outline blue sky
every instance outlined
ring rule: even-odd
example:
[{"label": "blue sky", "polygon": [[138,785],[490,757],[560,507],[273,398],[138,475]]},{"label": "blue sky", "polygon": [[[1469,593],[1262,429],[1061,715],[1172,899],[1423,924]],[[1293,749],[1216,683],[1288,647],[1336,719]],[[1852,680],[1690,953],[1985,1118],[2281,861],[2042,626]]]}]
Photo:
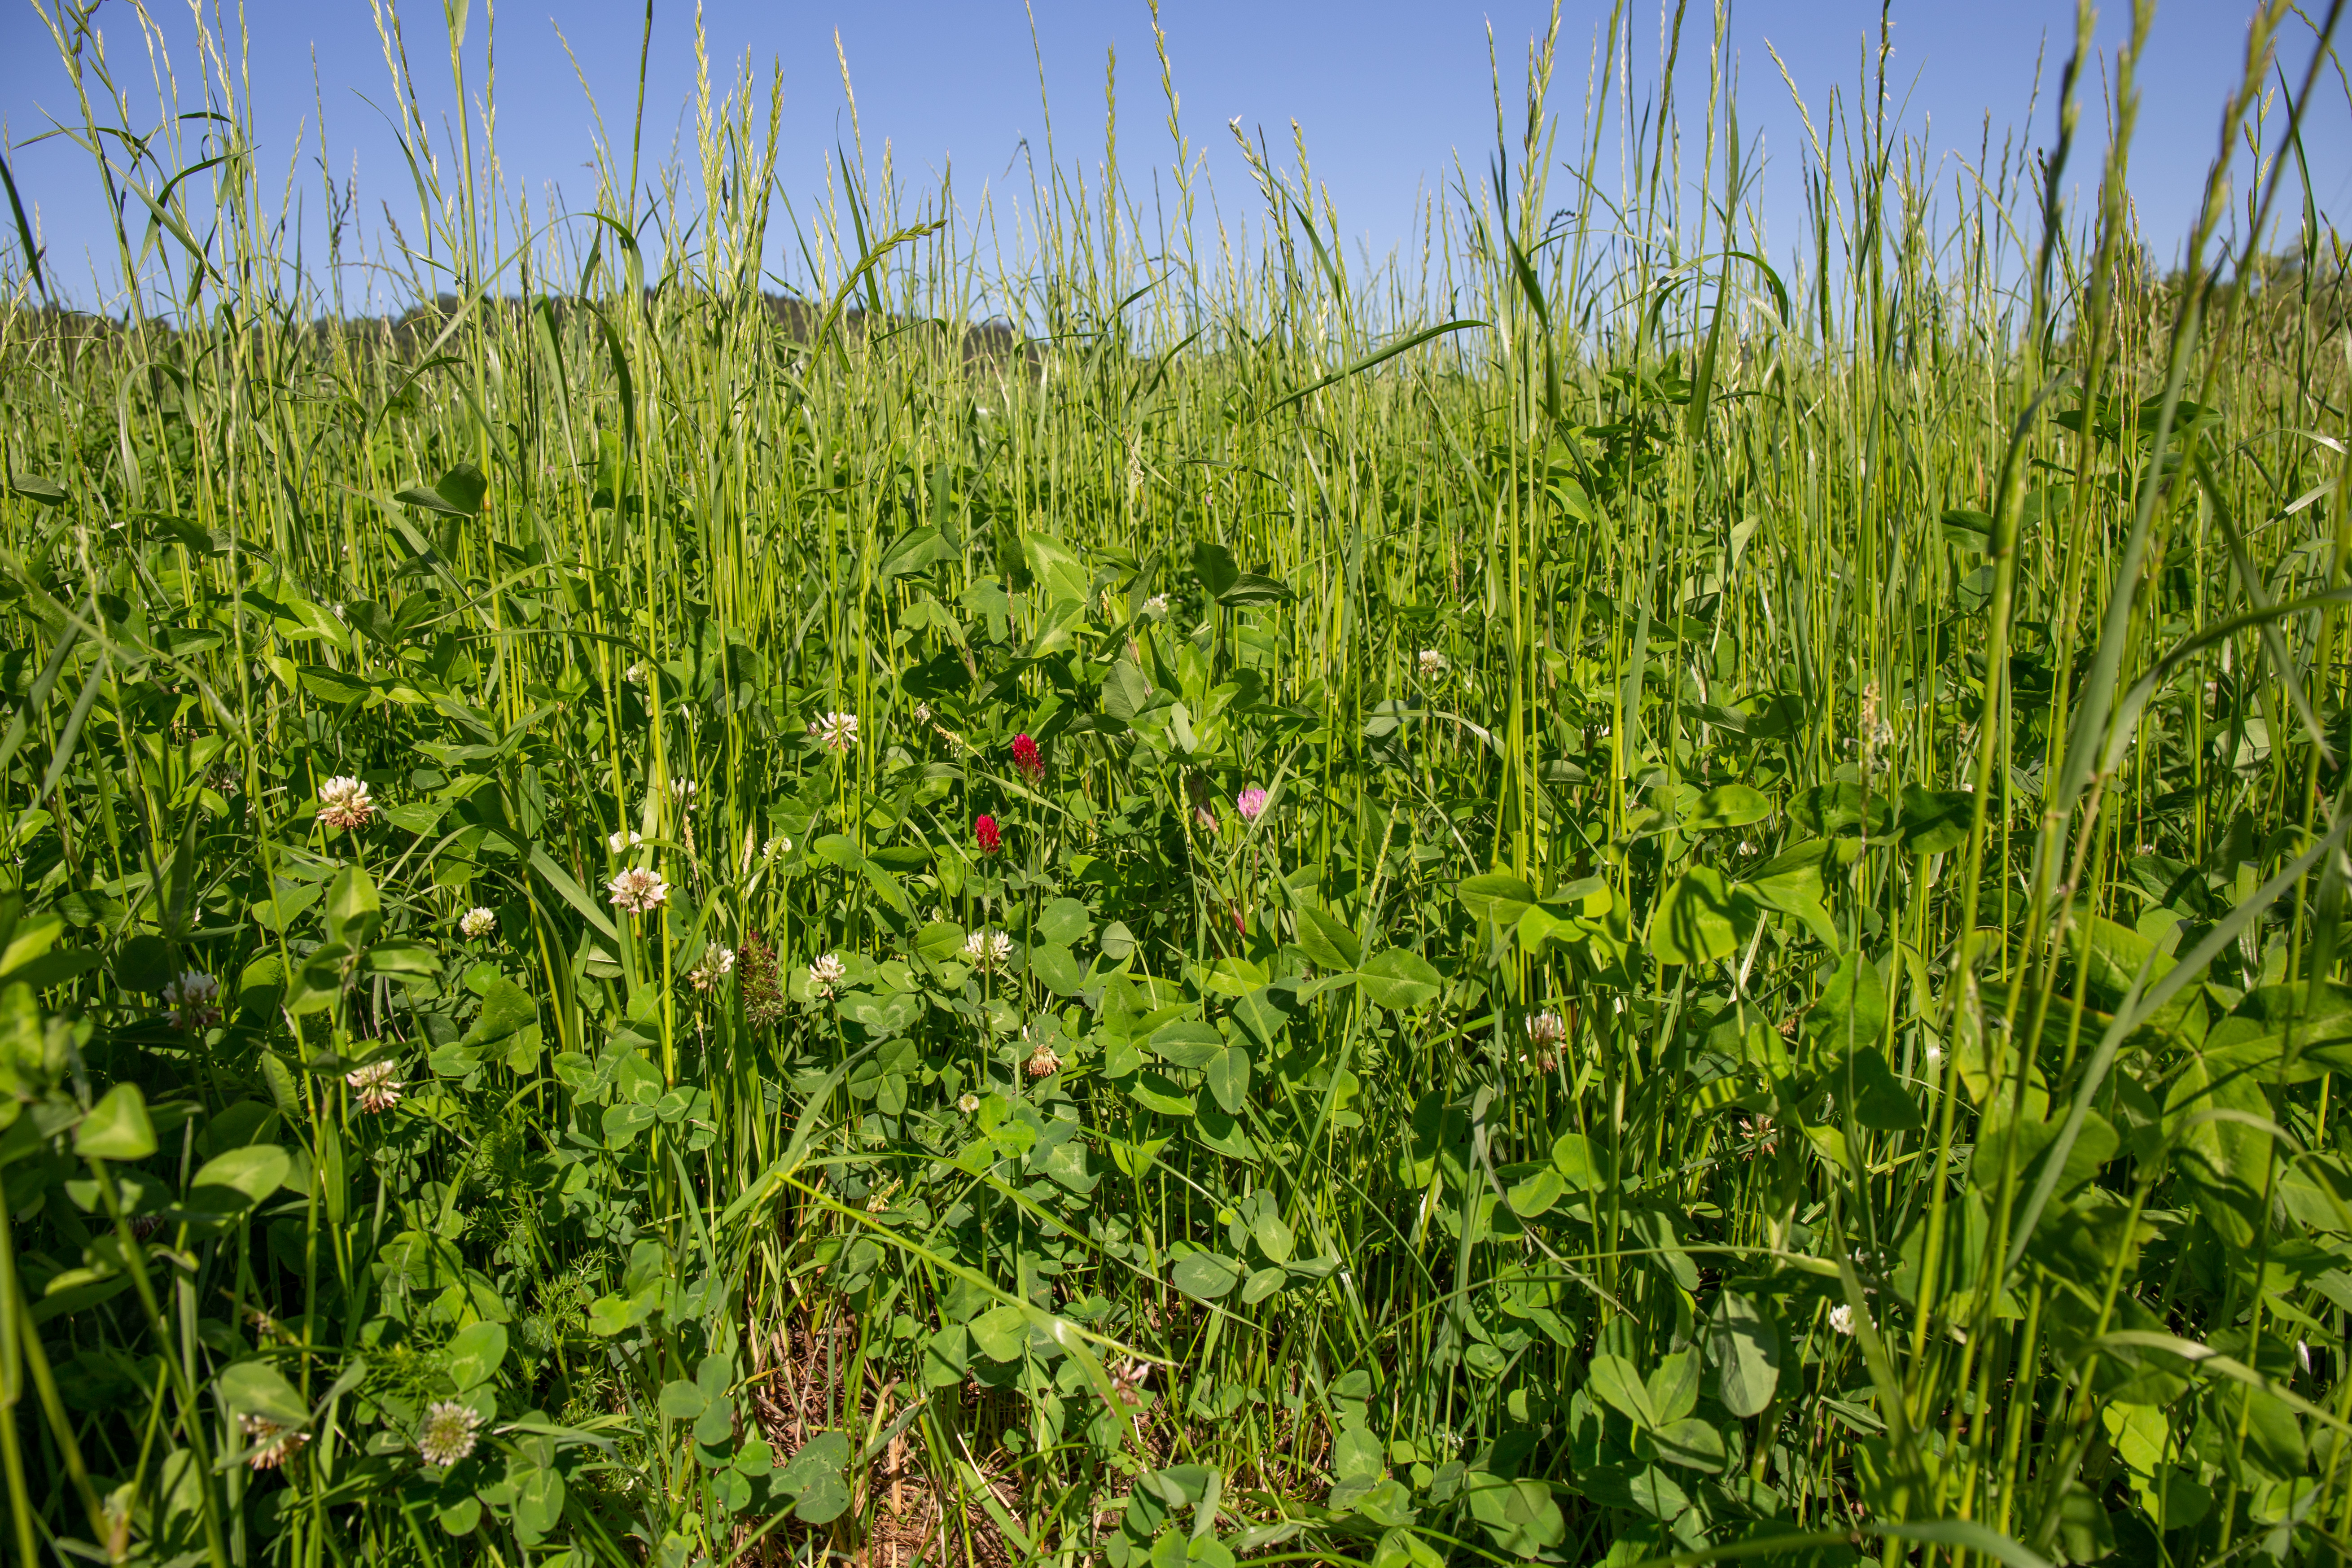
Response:
[{"label": "blue sky", "polygon": [[[1292,119],[1353,243],[1380,255],[1409,234],[1417,195],[1452,179],[1455,158],[1482,176],[1495,139],[1488,27],[1510,92],[1549,7],[1528,0],[1164,0],[1162,10],[1186,126],[1229,216],[1255,204],[1225,122],[1237,116],[1289,164]],[[716,73],[746,53],[782,68],[786,93],[780,176],[788,193],[805,199],[852,129],[833,39],[839,29],[869,160],[888,142],[903,183],[921,186],[952,163],[961,195],[1026,185],[1022,148],[1042,156],[1046,128],[1030,28],[1019,0],[708,0],[703,12]],[[315,232],[320,146],[340,181],[355,168],[364,209],[413,213],[403,164],[378,110],[389,80],[366,0],[247,0],[254,115],[273,191],[299,143],[308,221]],[[2052,134],[2056,74],[2071,37],[2073,6],[2057,0],[1895,5],[1893,83],[1913,132],[1931,128],[1937,150],[1973,156],[1990,114],[1996,140],[2013,127],[2045,145]],[[593,193],[590,112],[559,26],[616,138],[625,140],[635,87],[643,6],[507,0],[496,16],[500,157],[509,176],[584,203]],[[2214,140],[2221,100],[2242,57],[2245,6],[2223,0],[2162,5],[2146,62],[2134,195],[2160,258],[2185,233]],[[1794,171],[1802,133],[1766,43],[1776,48],[1817,115],[1833,89],[1853,96],[1879,8],[1850,0],[1749,0],[1731,12],[1745,132],[1767,155],[1764,203],[1776,254],[1797,243]],[[1139,186],[1171,154],[1143,0],[1034,0],[1055,148],[1065,163],[1092,167],[1102,156],[1106,50],[1117,48],[1121,165]],[[27,0],[0,10],[0,100],[19,191],[37,212],[51,268],[81,303],[94,298],[111,247],[85,157],[59,140],[23,146],[74,102],[54,49]],[[645,140],[649,166],[692,140],[692,8],[656,0]],[[2352,200],[2352,114],[2332,74],[2311,111],[2308,155],[2324,210]],[[1583,0],[1565,7],[1555,109],[1580,120],[1588,60],[1607,7]],[[131,12],[112,0],[97,14],[136,106],[152,123],[156,103]],[[411,62],[449,109],[439,5],[411,3],[404,9]],[[184,85],[194,73],[184,8],[163,0],[163,25]],[[489,26],[475,0],[467,50],[477,87]],[[1654,8],[1642,15],[1637,65],[1655,58],[1663,25]],[[2294,22],[2282,53],[2297,82],[2311,33]],[[2112,3],[2098,29],[2104,48],[2120,37],[2127,7]],[[2044,52],[2042,104],[2027,125],[2038,54]],[[1710,20],[1696,4],[1685,26],[1702,46]],[[1703,95],[1704,74],[1692,72],[1679,90]],[[2095,82],[2085,126],[2101,123]]]}]

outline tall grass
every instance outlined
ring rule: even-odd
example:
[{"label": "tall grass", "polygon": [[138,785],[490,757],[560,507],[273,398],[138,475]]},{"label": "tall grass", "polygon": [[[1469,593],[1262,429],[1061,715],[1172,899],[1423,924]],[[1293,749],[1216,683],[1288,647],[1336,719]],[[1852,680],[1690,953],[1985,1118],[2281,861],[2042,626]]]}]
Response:
[{"label": "tall grass", "polygon": [[[2332,1074],[2352,1053],[2343,970],[2347,388],[2342,241],[2311,198],[2298,128],[2337,103],[2330,10],[2305,79],[2274,73],[2286,5],[2260,6],[2182,268],[2148,268],[2125,192],[2149,6],[2104,62],[2082,15],[2051,144],[1937,163],[1870,80],[1804,98],[1808,245],[1767,244],[1720,24],[1675,11],[1657,62],[1621,10],[1597,37],[1581,117],[1555,114],[1559,37],[1538,39],[1492,157],[1429,206],[1421,248],[1365,270],[1306,162],[1244,142],[1254,191],[1207,191],[1165,48],[1157,66],[1176,163],[1152,205],[1118,160],[1115,74],[1099,160],[1055,148],[1018,205],[913,191],[846,148],[813,209],[786,203],[772,82],[703,70],[688,160],[658,168],[615,126],[591,211],[535,208],[494,160],[496,80],[468,81],[457,7],[447,67],[484,114],[440,140],[394,11],[382,23],[416,210],[375,253],[330,181],[329,256],[289,255],[228,36],[171,79],[195,120],[138,121],[85,10],[46,10],[121,228],[119,316],[55,310],[26,232],[0,321],[9,901],[0,914],[0,1454],[22,1560],[184,1563],[1195,1562],[2336,1562],[2346,1552],[2352,1175]],[[414,306],[388,322],[344,308],[353,268],[399,279]],[[803,295],[762,293],[781,244]]]}]

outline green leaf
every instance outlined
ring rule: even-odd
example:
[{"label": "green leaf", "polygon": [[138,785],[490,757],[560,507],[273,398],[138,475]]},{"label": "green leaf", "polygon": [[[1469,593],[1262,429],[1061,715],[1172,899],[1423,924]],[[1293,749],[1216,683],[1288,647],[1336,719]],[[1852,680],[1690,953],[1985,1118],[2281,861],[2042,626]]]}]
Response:
[{"label": "green leaf", "polygon": [[467,987],[481,998],[481,1010],[460,1043],[471,1047],[484,1046],[504,1039],[537,1021],[536,1004],[530,993],[487,963],[470,970],[465,977]]},{"label": "green leaf", "polygon": [[1716,1394],[1728,1413],[1744,1419],[1760,1415],[1771,1401],[1785,1352],[1778,1322],[1769,1313],[1768,1306],[1748,1296],[1727,1289],[1719,1296],[1708,1324],[1707,1358],[1717,1373]]},{"label": "green leaf", "polygon": [[1974,796],[1967,792],[1933,792],[1915,783],[1904,785],[1900,797],[1901,831],[1906,850],[1915,855],[1934,855],[1948,852],[1966,843],[1972,818]]},{"label": "green leaf", "polygon": [[1177,1258],[1171,1270],[1170,1282],[1176,1290],[1202,1301],[1213,1301],[1231,1292],[1243,1278],[1243,1266],[1236,1260],[1208,1251],[1194,1251]]},{"label": "green leaf", "polygon": [[1691,868],[1665,889],[1652,918],[1649,937],[1650,952],[1663,964],[1702,964],[1727,957],[1738,950],[1738,935],[1730,886],[1719,871],[1702,866]]},{"label": "green leaf", "polygon": [[1594,1143],[1585,1134],[1565,1133],[1556,1140],[1551,1152],[1553,1163],[1570,1190],[1580,1192],[1596,1192],[1610,1186],[1614,1181],[1613,1163],[1607,1150]]},{"label": "green leaf", "polygon": [[709,1395],[697,1383],[681,1379],[667,1382],[658,1393],[657,1408],[662,1415],[671,1420],[690,1421],[699,1417],[709,1405]]},{"label": "green leaf", "polygon": [[771,1477],[771,1488],[795,1498],[794,1515],[809,1524],[826,1524],[846,1510],[851,1497],[844,1474],[853,1456],[849,1439],[843,1434],[824,1431],[811,1438],[782,1469]]},{"label": "green leaf", "polygon": [[232,1149],[205,1163],[192,1180],[188,1207],[202,1213],[234,1214],[258,1204],[277,1191],[291,1171],[292,1162],[287,1150],[276,1144],[258,1144]]},{"label": "green leaf", "polygon": [[1561,1173],[1551,1165],[1538,1168],[1510,1187],[1507,1194],[1507,1200],[1512,1212],[1523,1218],[1536,1217],[1549,1210],[1564,1194],[1568,1185]]},{"label": "green leaf", "polygon": [[1057,898],[1047,904],[1042,912],[1036,929],[1038,936],[1045,942],[1066,947],[1075,947],[1091,934],[1093,928],[1092,919],[1084,904],[1074,899]]},{"label": "green leaf", "polygon": [[[2261,1086],[2251,1073],[2230,1070],[2202,1052],[2189,1052],[2166,1099],[2163,1127],[2175,1147],[2175,1168],[2189,1184],[2195,1202],[2227,1247],[2240,1250],[2251,1247],[2262,1224],[2265,1173],[2271,1159],[2272,1107]],[[2079,1147],[2066,1167],[2070,1179],[2082,1152]]]},{"label": "green leaf", "polygon": [[1192,557],[1193,572],[1207,595],[1213,599],[1219,598],[1239,580],[1241,574],[1230,552],[1223,545],[1210,542],[1202,542],[1195,545]]},{"label": "green leaf", "polygon": [[1297,944],[1318,968],[1335,972],[1353,972],[1361,963],[1361,944],[1355,932],[1336,916],[1316,906],[1302,904],[1296,909]]},{"label": "green leaf", "polygon": [[253,1359],[236,1363],[224,1369],[216,1381],[220,1395],[233,1414],[258,1415],[284,1426],[298,1426],[308,1421],[310,1411],[297,1389],[266,1360]]},{"label": "green leaf", "polygon": [[75,1146],[77,1153],[88,1158],[133,1162],[150,1156],[156,1151],[156,1140],[141,1091],[135,1085],[117,1084],[91,1110],[76,1129]]},{"label": "green leaf", "polygon": [[330,941],[353,948],[363,946],[372,937],[381,916],[381,903],[376,889],[364,868],[355,863],[344,868],[331,885],[325,903]]},{"label": "green leaf", "polygon": [[1796,845],[1776,857],[1755,877],[1741,885],[1741,889],[1762,904],[1796,919],[1818,940],[1832,949],[1840,945],[1840,938],[1823,900],[1822,863],[1830,847],[1826,840],[1815,838]]},{"label": "green leaf", "polygon": [[1712,1424],[1692,1416],[1670,1421],[1648,1436],[1661,1461],[1709,1473],[1720,1473],[1726,1467],[1726,1449],[1721,1436]]},{"label": "green leaf", "polygon": [[1596,1395],[1632,1419],[1638,1427],[1647,1430],[1661,1424],[1646,1386],[1632,1363],[1615,1354],[1596,1354],[1588,1365],[1589,1386]]},{"label": "green leaf", "polygon": [[956,959],[961,954],[967,933],[961,926],[950,921],[940,921],[927,923],[917,935],[915,946],[918,955],[935,964]]},{"label": "green leaf", "polygon": [[1853,949],[1844,953],[1817,1002],[1806,1013],[1803,1025],[1806,1035],[1828,1054],[1848,1057],[1875,1044],[1882,1036],[1886,1017],[1886,999],[1877,966]]},{"label": "green leaf", "polygon": [[1045,986],[1055,994],[1066,997],[1077,995],[1085,987],[1086,971],[1066,946],[1046,942],[1031,947],[1027,956],[1030,972]]},{"label": "green leaf", "polygon": [[1280,1290],[1288,1282],[1286,1270],[1278,1267],[1271,1267],[1252,1272],[1243,1285],[1239,1300],[1244,1305],[1254,1305]]},{"label": "green leaf", "polygon": [[1146,1071],[1139,1074],[1126,1088],[1131,1099],[1147,1109],[1165,1115],[1185,1117],[1194,1114],[1195,1106],[1192,1097],[1171,1079],[1157,1072]]},{"label": "green leaf", "polygon": [[159,994],[176,979],[178,969],[171,944],[158,935],[142,934],[126,940],[117,953],[112,971],[116,984],[125,990],[150,994]]},{"label": "green leaf", "polygon": [[1475,921],[1502,926],[1513,925],[1538,898],[1535,889],[1518,878],[1502,872],[1488,872],[1465,879],[1457,888],[1457,897]]},{"label": "green leaf", "polygon": [[460,1393],[467,1393],[489,1382],[497,1373],[505,1358],[509,1342],[508,1330],[498,1322],[478,1322],[459,1331],[446,1345],[447,1370]]},{"label": "green leaf", "polygon": [[1742,826],[1759,821],[1772,814],[1770,799],[1751,786],[1730,783],[1706,791],[1687,805],[1680,816],[1680,825],[1685,831],[1697,832]]},{"label": "green leaf", "polygon": [[1002,1302],[964,1325],[975,1349],[991,1360],[1003,1363],[1018,1360],[1024,1353],[1028,1332],[1025,1316],[1016,1303]]},{"label": "green leaf", "polygon": [[1228,1114],[1238,1115],[1246,1096],[1250,1081],[1252,1063],[1248,1053],[1238,1045],[1226,1048],[1210,1061],[1204,1074],[1204,1082],[1218,1104]]},{"label": "green leaf", "polygon": [[68,491],[56,480],[43,476],[19,473],[11,478],[8,488],[15,496],[48,507],[61,506],[68,499]]},{"label": "green leaf", "polygon": [[1405,1010],[1428,1005],[1443,992],[1444,978],[1425,959],[1407,949],[1387,949],[1373,956],[1358,973],[1359,990],[1375,1005],[1394,1010]]},{"label": "green leaf", "polygon": [[1915,1130],[1926,1124],[1917,1102],[1895,1077],[1878,1047],[1873,1046],[1857,1050],[1849,1059],[1846,1073],[1838,1086],[1840,1092],[1852,1094],[1855,1120],[1861,1126],[1875,1131],[1891,1132]]},{"label": "green leaf", "polygon": [[1220,604],[1232,607],[1291,601],[1297,596],[1291,589],[1277,580],[1261,574],[1244,573],[1239,574],[1227,588],[1215,596]]},{"label": "green leaf", "polygon": [[952,541],[937,526],[916,529],[894,542],[884,554],[875,572],[877,583],[886,583],[899,576],[919,573],[941,561],[953,560],[960,553]]}]

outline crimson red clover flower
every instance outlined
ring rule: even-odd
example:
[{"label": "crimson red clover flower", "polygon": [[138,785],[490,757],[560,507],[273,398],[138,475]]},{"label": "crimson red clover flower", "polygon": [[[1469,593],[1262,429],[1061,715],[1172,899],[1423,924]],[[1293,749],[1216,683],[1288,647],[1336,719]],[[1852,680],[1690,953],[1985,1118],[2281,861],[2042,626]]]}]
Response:
[{"label": "crimson red clover flower", "polygon": [[1028,734],[1023,733],[1015,737],[1012,747],[1013,761],[1025,780],[1033,784],[1041,779],[1045,769],[1037,745]]},{"label": "crimson red clover flower", "polygon": [[999,852],[1002,847],[1002,838],[999,827],[992,816],[983,814],[975,817],[973,827],[976,842],[981,850],[985,854],[993,855]]}]

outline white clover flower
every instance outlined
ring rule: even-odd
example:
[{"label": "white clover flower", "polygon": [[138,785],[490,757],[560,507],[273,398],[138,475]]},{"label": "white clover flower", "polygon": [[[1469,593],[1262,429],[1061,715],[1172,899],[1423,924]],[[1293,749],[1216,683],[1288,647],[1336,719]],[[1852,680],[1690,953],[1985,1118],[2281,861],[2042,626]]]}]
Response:
[{"label": "white clover flower", "polygon": [[821,742],[826,748],[838,753],[845,753],[854,746],[857,739],[858,721],[855,713],[830,711],[811,721],[806,733]]},{"label": "white clover flower", "polygon": [[496,913],[487,907],[476,907],[469,910],[459,919],[459,931],[466,939],[478,939],[490,933],[496,927]]},{"label": "white clover flower", "polygon": [[920,722],[929,723],[932,718],[932,710],[927,701],[919,701],[913,710],[915,718]]},{"label": "white clover flower", "polygon": [[631,868],[621,872],[607,883],[609,901],[627,913],[642,916],[665,902],[668,892],[667,882],[656,871],[647,868]]},{"label": "white clover flower", "polygon": [[357,1094],[359,1107],[363,1112],[379,1113],[391,1110],[398,1101],[404,1085],[395,1078],[396,1064],[388,1059],[364,1065],[345,1075],[345,1082]]},{"label": "white clover flower", "polygon": [[1170,597],[1163,593],[1149,596],[1140,607],[1140,612],[1144,616],[1156,618],[1165,616],[1170,611]]},{"label": "white clover flower", "polygon": [[772,861],[791,849],[790,839],[781,837],[772,837],[762,844],[761,853],[763,860]]},{"label": "white clover flower", "polygon": [[642,835],[634,831],[624,829],[612,834],[607,837],[608,850],[614,854],[620,854],[642,843]]},{"label": "white clover flower", "polygon": [[461,1461],[473,1452],[481,1418],[472,1407],[453,1399],[432,1402],[416,1436],[417,1452],[427,1466],[446,1468]]},{"label": "white clover flower", "polygon": [[1854,1316],[1850,1305],[1841,1304],[1832,1308],[1829,1314],[1829,1327],[1840,1335],[1852,1336],[1855,1333]]},{"label": "white clover flower", "polygon": [[646,666],[641,662],[633,662],[624,672],[624,679],[633,684],[644,685],[646,675]]},{"label": "white clover flower", "polygon": [[172,1007],[175,1023],[183,1029],[200,1029],[220,1021],[223,1015],[218,1002],[219,983],[214,976],[203,971],[189,969],[166,984],[162,994],[163,1001]]},{"label": "white clover flower", "polygon": [[968,1091],[960,1097],[956,1103],[958,1110],[968,1116],[977,1111],[981,1103],[980,1097],[975,1093]]},{"label": "white clover flower", "polygon": [[734,950],[713,943],[706,948],[700,959],[686,978],[696,990],[705,992],[711,990],[734,968],[737,956]]},{"label": "white clover flower", "polygon": [[673,797],[683,811],[690,813],[696,809],[697,784],[693,781],[681,779],[671,781],[669,788]]},{"label": "white clover flower", "polygon": [[808,966],[810,991],[816,996],[830,997],[845,978],[846,969],[844,962],[837,953],[828,953],[820,956]]},{"label": "white clover flower", "polygon": [[248,1414],[239,1417],[239,1426],[250,1447],[246,1461],[251,1469],[258,1470],[280,1468],[288,1458],[309,1441],[308,1434],[293,1431],[278,1423],[259,1415]]},{"label": "white clover flower", "polygon": [[319,795],[321,804],[316,818],[329,826],[357,831],[364,828],[378,808],[369,796],[368,786],[356,777],[339,775],[329,779],[320,787]]},{"label": "white clover flower", "polygon": [[1443,653],[1434,649],[1424,649],[1418,652],[1417,660],[1419,673],[1424,678],[1434,678],[1444,673],[1449,664]]},{"label": "white clover flower", "polygon": [[991,933],[983,931],[975,931],[969,935],[963,946],[963,955],[966,962],[977,970],[987,971],[1009,962],[1013,946],[1008,935],[1001,931]]},{"label": "white clover flower", "polygon": [[1542,1048],[1557,1047],[1564,1041],[1567,1032],[1566,1020],[1559,1015],[1549,1011],[1530,1015],[1525,1021],[1524,1027],[1530,1045]]}]

